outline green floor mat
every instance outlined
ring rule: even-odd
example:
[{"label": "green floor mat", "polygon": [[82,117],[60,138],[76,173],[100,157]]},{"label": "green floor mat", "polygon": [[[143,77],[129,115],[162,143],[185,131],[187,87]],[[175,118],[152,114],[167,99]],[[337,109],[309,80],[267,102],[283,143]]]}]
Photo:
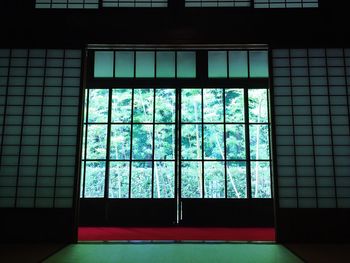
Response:
[{"label": "green floor mat", "polygon": [[68,246],[45,261],[45,263],[140,263],[198,263],[196,262],[205,263],[299,263],[303,262],[281,245],[271,244],[143,244],[128,244],[77,244]]}]

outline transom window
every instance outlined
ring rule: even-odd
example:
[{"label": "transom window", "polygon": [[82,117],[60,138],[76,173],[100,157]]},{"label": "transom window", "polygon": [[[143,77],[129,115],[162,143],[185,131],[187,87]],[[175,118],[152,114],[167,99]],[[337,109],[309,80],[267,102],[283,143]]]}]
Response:
[{"label": "transom window", "polygon": [[[175,56],[168,56],[169,61],[163,60],[162,70],[176,69],[181,60],[172,58],[186,52],[195,58],[194,77],[187,80],[176,80],[177,74],[171,74],[172,78],[163,79],[157,75],[157,60],[159,52],[151,52],[154,59],[137,61],[137,57],[142,51],[91,51],[89,55],[95,55],[89,60],[95,74],[89,78],[85,93],[84,135],[81,189],[81,198],[224,198],[271,198],[270,157],[270,125],[268,109],[268,79],[267,50],[221,50],[228,60],[222,59],[216,51],[199,51],[166,51]],[[132,54],[133,72],[125,81],[117,79],[118,55]],[[137,79],[137,66],[144,68],[154,68],[152,78],[145,76]],[[108,57],[107,52],[113,63],[104,63],[100,56]],[[225,68],[227,74],[214,75]],[[231,75],[231,72],[244,72],[241,74]],[[107,72],[108,77],[100,77]],[[119,72],[124,72],[121,66]],[[204,76],[207,81],[203,82]]]}]

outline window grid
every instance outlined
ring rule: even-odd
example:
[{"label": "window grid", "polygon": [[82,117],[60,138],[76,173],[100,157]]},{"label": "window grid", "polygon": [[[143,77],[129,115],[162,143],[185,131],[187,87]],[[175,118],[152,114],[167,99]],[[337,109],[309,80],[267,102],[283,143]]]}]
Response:
[{"label": "window grid", "polygon": [[74,187],[76,150],[76,141],[78,120],[80,80],[80,70],[81,56],[80,51],[74,50],[30,49],[1,49],[0,54],[0,102],[1,138],[0,159],[1,163],[0,174],[0,207],[71,207]]},{"label": "window grid", "polygon": [[250,7],[251,5],[251,0],[185,0],[185,7]]},{"label": "window grid", "polygon": [[168,5],[168,0],[102,0],[102,3],[103,7],[149,7],[167,7]]},{"label": "window grid", "polygon": [[349,86],[348,82],[349,74],[349,49],[282,49],[273,51],[274,88],[277,152],[277,163],[279,178],[280,207],[317,208],[344,208],[350,206],[350,179],[347,172],[350,167],[348,160],[350,155],[349,104]]},{"label": "window grid", "polygon": [[[270,124],[267,104],[268,98],[268,91],[267,82],[264,86],[251,84],[252,88],[246,84],[240,84],[236,89],[235,84],[228,84],[227,80],[223,80],[224,85],[220,85],[221,80],[217,80],[218,83],[206,88],[191,84],[189,87],[176,84],[176,89],[173,82],[163,85],[167,82],[162,82],[153,89],[155,99],[156,91],[163,88],[176,90],[176,112],[177,117],[171,124],[175,126],[179,125],[179,132],[174,132],[173,137],[176,134],[174,149],[179,149],[174,159],[169,161],[179,164],[174,167],[176,175],[178,165],[182,171],[180,177],[180,186],[184,176],[185,165],[190,163],[199,165],[201,171],[201,184],[200,188],[195,196],[180,196],[182,198],[258,198],[271,197],[271,185],[268,186],[269,190],[263,193],[255,186],[255,182],[260,183],[261,180],[270,182],[270,163],[271,161],[269,149],[260,149],[263,142],[255,139],[256,135],[261,133],[266,145],[270,145]],[[131,107],[131,118],[129,122],[118,123],[114,123],[111,115],[114,108],[111,95],[115,90],[131,90],[131,105],[135,104],[135,91],[148,89],[139,81],[136,89],[132,79],[127,85],[124,80],[122,85],[116,85],[115,80],[102,79],[103,86],[96,82],[101,79],[91,77],[91,88],[87,87],[85,105],[89,109],[91,102],[89,93],[98,90],[107,90],[109,100],[104,102],[108,106],[108,120],[94,122],[93,125],[103,125],[108,126],[107,138],[103,145],[107,145],[107,153],[100,158],[90,158],[87,153],[87,142],[91,140],[88,135],[88,126],[91,124],[89,120],[89,110],[85,110],[84,127],[84,141],[83,170],[81,194],[81,198],[135,198],[132,195],[132,168],[133,162],[147,161],[152,162],[165,160],[155,158],[155,132],[152,133],[152,143],[151,147],[152,155],[149,159],[138,159],[133,157],[134,142],[133,137],[135,127],[141,123],[133,121],[135,108]],[[111,138],[111,128],[115,125],[122,125],[124,124],[130,125],[130,136],[129,140],[130,152],[129,158],[119,159],[113,159],[109,152],[113,138]],[[128,162],[128,186],[127,195],[121,196],[112,196],[107,191],[112,189],[108,185],[107,181],[112,170],[107,167],[114,162]],[[104,194],[97,196],[86,194],[88,176],[87,167],[93,161],[97,162],[99,161],[108,162],[102,168],[105,179],[105,183]],[[218,196],[206,196],[206,185],[205,176],[206,164],[208,167],[216,163],[223,165],[222,174],[224,185],[224,192]],[[194,126],[201,131],[201,137],[200,158],[184,157],[183,152],[185,146],[180,143],[182,139],[184,128],[186,126]],[[201,119],[197,121],[182,119],[183,115],[183,97],[186,91],[199,91],[200,97]],[[206,128],[221,126],[222,130],[219,136],[222,141],[221,152],[224,151],[224,156],[217,158],[206,157],[205,138]],[[205,120],[204,92],[220,91],[222,95],[222,101],[219,107],[222,107],[222,120]],[[233,137],[238,126],[244,137],[243,143],[245,148],[243,157],[232,157],[227,155],[234,150],[228,148],[228,132]],[[227,100],[233,100],[230,96],[236,97],[240,94],[243,106],[242,113],[242,119],[238,120],[227,119],[226,104]],[[245,186],[251,186],[255,187],[257,191],[247,190],[245,189],[243,194],[239,194],[235,195],[232,184],[233,173],[237,172],[240,169],[244,169]],[[156,99],[149,103],[153,105],[153,119],[145,123],[152,126],[152,130],[155,131],[155,126],[169,124],[169,122],[157,122],[155,116],[157,105]],[[266,112],[261,114],[262,118],[254,116],[253,110],[257,111],[257,106],[252,101],[258,100],[258,98],[263,98],[261,101],[266,104]],[[153,163],[151,174],[150,172],[152,188],[149,196],[141,197],[136,198],[155,198],[155,191],[154,178],[156,175]],[[259,180],[257,174],[264,173],[269,175],[266,178],[262,176]],[[90,60],[91,73],[93,71],[94,61]],[[197,76],[200,80],[204,77],[209,80],[209,76]],[[134,72],[136,72],[135,55],[134,58]],[[174,192],[177,185],[175,176]],[[259,80],[253,77],[252,83]],[[181,157],[181,161],[177,161],[177,156]],[[228,189],[230,186],[231,192],[228,196]],[[260,152],[263,154],[252,153],[255,151]],[[94,51],[92,51],[89,56],[93,56]],[[155,64],[155,71],[157,71],[157,64]],[[204,68],[208,64],[199,66]],[[203,71],[198,69],[198,74]],[[254,144],[251,149],[249,144]],[[228,71],[229,63],[226,64]],[[265,67],[268,67],[266,60]],[[204,52],[200,52],[202,57]],[[188,101],[192,101],[190,96]],[[196,61],[202,61],[200,58]],[[109,88],[112,84],[113,88]],[[176,197],[172,194],[172,198]],[[233,172],[228,171],[232,169]]]}]

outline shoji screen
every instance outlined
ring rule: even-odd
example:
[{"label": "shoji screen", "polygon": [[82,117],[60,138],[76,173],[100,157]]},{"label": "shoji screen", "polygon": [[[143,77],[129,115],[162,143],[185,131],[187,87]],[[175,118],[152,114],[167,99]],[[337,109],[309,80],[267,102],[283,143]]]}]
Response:
[{"label": "shoji screen", "polygon": [[68,208],[72,207],[73,192],[75,177],[77,149],[77,133],[80,87],[81,50],[23,49],[0,49],[0,150],[0,207],[53,208]]},{"label": "shoji screen", "polygon": [[317,8],[318,6],[318,0],[254,0],[254,7],[257,8]]},{"label": "shoji screen", "polygon": [[99,7],[99,0],[36,0],[35,8],[54,8],[59,9],[63,8],[76,9],[95,9]]},{"label": "shoji screen", "polygon": [[281,208],[350,208],[350,134],[349,130],[350,56],[350,49],[275,49],[273,53],[274,108],[275,116],[277,162],[279,191],[279,203]]},{"label": "shoji screen", "polygon": [[251,5],[251,1],[249,0],[185,0],[185,6],[188,7],[250,7]]}]

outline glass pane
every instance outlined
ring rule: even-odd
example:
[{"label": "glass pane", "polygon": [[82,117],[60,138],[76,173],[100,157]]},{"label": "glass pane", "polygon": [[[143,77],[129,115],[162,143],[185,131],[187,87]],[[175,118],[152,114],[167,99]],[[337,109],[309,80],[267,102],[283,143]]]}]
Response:
[{"label": "glass pane", "polygon": [[268,125],[250,125],[250,155],[252,160],[268,160],[270,159],[269,152],[269,134]]},{"label": "glass pane", "polygon": [[195,78],[196,76],[196,52],[189,51],[186,51],[182,52],[177,52],[177,77],[180,78]]},{"label": "glass pane", "polygon": [[245,147],[245,125],[241,124],[236,124],[238,125],[226,125],[226,141],[227,159],[232,160],[242,160],[246,158]]},{"label": "glass pane", "polygon": [[107,89],[90,89],[89,92],[89,101],[88,118],[88,122],[104,122],[106,123],[108,119],[108,108],[109,94],[109,90]]},{"label": "glass pane", "polygon": [[87,139],[87,154],[86,158],[89,159],[106,159],[106,149],[107,125],[94,125],[90,124],[89,126],[88,124]]},{"label": "glass pane", "polygon": [[112,96],[112,122],[115,123],[130,123],[131,121],[131,112],[132,94],[132,90],[130,89],[113,89]]},{"label": "glass pane", "polygon": [[208,54],[208,74],[209,78],[227,78],[227,52],[225,51],[209,51]]},{"label": "glass pane", "polygon": [[197,160],[202,158],[202,125],[182,125],[181,128],[181,159],[192,159]]},{"label": "glass pane", "polygon": [[130,141],[131,125],[111,125],[110,152],[110,158],[116,160],[129,160],[130,158]]},{"label": "glass pane", "polygon": [[204,89],[203,91],[204,115],[204,122],[223,122],[223,110],[224,106],[223,99],[223,89]]},{"label": "glass pane", "polygon": [[215,160],[223,160],[225,155],[224,152],[224,125],[211,124],[209,125],[204,125],[204,152],[205,158],[206,160],[210,159]]},{"label": "glass pane", "polygon": [[139,51],[141,52],[136,52],[136,77],[139,78],[153,78],[155,75],[155,52],[147,51]]},{"label": "glass pane", "polygon": [[154,108],[153,110],[154,90],[152,89],[135,89],[134,92],[134,104],[133,121],[136,122],[141,123],[145,122],[152,123],[153,121],[153,116]]},{"label": "glass pane", "polygon": [[271,198],[271,188],[270,167],[270,162],[260,162],[252,161],[251,164],[251,177],[252,193],[252,197],[255,198]]},{"label": "glass pane", "polygon": [[115,55],[116,56],[115,67],[115,77],[120,78],[133,78],[134,76],[134,52],[130,51],[117,51]]},{"label": "glass pane", "polygon": [[94,77],[113,77],[113,70],[114,56],[113,51],[96,51],[95,54],[94,74]]},{"label": "glass pane", "polygon": [[230,198],[246,198],[247,196],[247,192],[246,171],[246,162],[227,162],[227,197]]},{"label": "glass pane", "polygon": [[244,122],[244,94],[243,89],[226,89],[225,92],[226,113],[226,122]]},{"label": "glass pane", "polygon": [[205,162],[204,165],[204,169],[205,191],[205,198],[224,198],[225,196],[225,180],[224,163],[222,162]]},{"label": "glass pane", "polygon": [[131,198],[151,198],[152,190],[152,162],[132,162],[132,167],[131,188]]},{"label": "glass pane", "polygon": [[89,162],[86,162],[85,186],[85,191],[84,193],[86,198],[93,198],[104,197],[104,193],[105,173],[105,162],[102,162],[93,161]]},{"label": "glass pane", "polygon": [[230,51],[229,54],[229,77],[232,78],[247,78],[248,76],[248,60],[247,51]]},{"label": "glass pane", "polygon": [[155,167],[154,176],[154,198],[174,198],[175,196],[174,192],[175,188],[175,163],[173,162],[155,162],[154,167]]},{"label": "glass pane", "polygon": [[181,162],[181,197],[184,198],[201,198],[202,196],[202,163],[200,162],[190,162],[186,161],[188,162]]},{"label": "glass pane", "polygon": [[157,52],[157,77],[162,78],[162,77],[169,78],[174,78],[175,76],[175,52]]},{"label": "glass pane", "polygon": [[268,52],[266,51],[250,51],[249,53],[250,59],[249,57],[250,63],[250,77],[267,77],[269,76],[268,65]]},{"label": "glass pane", "polygon": [[109,197],[112,198],[128,198],[129,192],[129,169],[130,165],[129,162],[110,162],[109,186]]},{"label": "glass pane", "polygon": [[175,125],[155,125],[155,154],[154,158],[157,160],[174,160],[175,156],[174,157],[175,151]]},{"label": "glass pane", "polygon": [[248,90],[249,102],[249,121],[255,123],[253,122],[260,123],[264,123],[268,122],[268,116],[267,95],[267,90],[265,89],[250,89]]},{"label": "glass pane", "polygon": [[181,118],[182,122],[197,122],[195,123],[201,122],[202,118],[202,96],[201,89],[182,89],[181,94]]},{"label": "glass pane", "polygon": [[153,129],[153,125],[140,125],[138,124],[133,126],[133,132],[132,136],[133,150],[132,148],[133,154],[133,160],[152,160],[152,149]]},{"label": "glass pane", "polygon": [[161,122],[174,123],[175,121],[175,90],[173,89],[156,89],[156,112],[155,121],[157,122]]}]

